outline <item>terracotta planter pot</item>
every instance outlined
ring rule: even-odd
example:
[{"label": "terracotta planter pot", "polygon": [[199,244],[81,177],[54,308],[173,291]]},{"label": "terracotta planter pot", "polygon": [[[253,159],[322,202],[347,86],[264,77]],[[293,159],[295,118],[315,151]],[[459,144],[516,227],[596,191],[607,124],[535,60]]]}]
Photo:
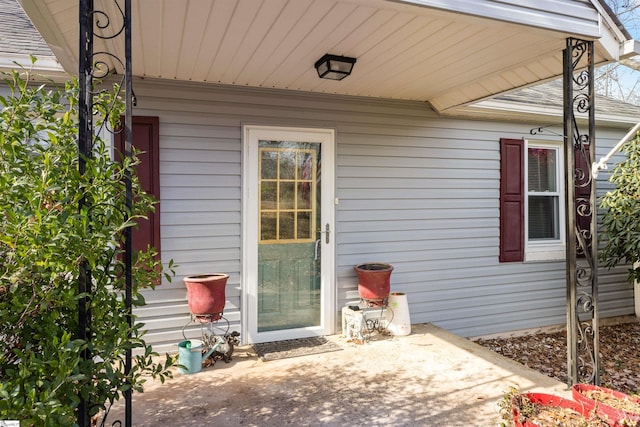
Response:
[{"label": "terracotta planter pot", "polygon": [[[640,422],[640,399],[628,395],[608,388],[587,384],[576,384],[572,386],[572,395],[574,400],[583,404],[585,410],[590,411],[594,410],[601,417],[606,419],[611,426],[634,426]],[[637,405],[637,410],[631,409]],[[600,394],[600,398],[596,397]],[[619,400],[619,404],[615,403]]]},{"label": "terracotta planter pot", "polygon": [[358,277],[358,291],[361,298],[374,305],[382,305],[385,299],[389,296],[390,290],[390,277],[394,267],[386,263],[364,263],[359,264],[354,267]]},{"label": "terracotta planter pot", "polygon": [[[544,427],[548,424],[543,425],[538,424],[528,418],[526,407],[521,407],[520,400],[523,397],[529,400],[531,404],[540,405],[547,407],[556,407],[569,409],[576,413],[579,418],[587,420],[589,416],[589,411],[585,410],[584,406],[580,403],[554,395],[542,393],[524,393],[513,397],[512,402],[512,411],[515,427]],[[570,424],[562,424],[565,425],[572,425]]]},{"label": "terracotta planter pot", "polygon": [[190,312],[197,316],[213,316],[215,320],[219,319],[223,312],[226,301],[225,292],[226,284],[229,276],[226,274],[207,274],[187,276],[183,280],[187,288],[187,296]]}]

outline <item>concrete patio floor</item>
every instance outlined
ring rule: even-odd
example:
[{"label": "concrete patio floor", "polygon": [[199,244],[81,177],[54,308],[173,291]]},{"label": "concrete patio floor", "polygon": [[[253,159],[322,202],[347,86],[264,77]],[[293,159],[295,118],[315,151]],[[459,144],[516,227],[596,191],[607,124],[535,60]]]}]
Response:
[{"label": "concrete patio floor", "polygon": [[[237,348],[230,364],[220,361],[196,374],[183,375],[177,372],[164,384],[149,380],[143,394],[133,394],[133,426],[279,426],[284,425],[307,426],[500,426],[499,401],[512,386],[522,391],[540,391],[570,397],[566,385],[512,361],[465,339],[430,324],[412,325],[412,334],[404,337],[378,337],[366,344],[354,344],[338,336],[328,337],[343,347],[342,351],[264,362],[257,357],[250,346]],[[122,418],[122,403],[118,402],[111,411],[108,424]]]}]

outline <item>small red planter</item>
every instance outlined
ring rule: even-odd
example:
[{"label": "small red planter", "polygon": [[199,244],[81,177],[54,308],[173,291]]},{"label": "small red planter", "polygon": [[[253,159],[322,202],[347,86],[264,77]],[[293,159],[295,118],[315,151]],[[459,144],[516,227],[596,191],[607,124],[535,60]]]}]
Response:
[{"label": "small red planter", "polygon": [[187,296],[190,312],[197,317],[211,316],[213,321],[221,318],[226,301],[225,290],[227,281],[229,276],[226,274],[215,274],[207,274],[187,276],[183,280],[187,288]]},{"label": "small red planter", "polygon": [[521,413],[521,409],[518,404],[517,400],[519,396],[523,396],[529,399],[533,404],[552,407],[557,407],[569,409],[586,418],[588,418],[588,411],[586,411],[582,404],[574,401],[557,396],[543,393],[524,393],[524,394],[516,396],[512,399],[512,410],[515,427],[545,427],[537,424],[524,418]]},{"label": "small red planter", "polygon": [[360,297],[368,302],[373,306],[382,306],[385,299],[389,296],[390,290],[390,277],[394,267],[386,263],[366,263],[359,264],[354,267],[358,277],[358,290]]},{"label": "small red planter", "polygon": [[603,418],[607,419],[610,425],[615,427],[635,425],[640,422],[640,412],[633,412],[617,408],[605,402],[587,396],[588,392],[593,391],[605,394],[610,398],[617,400],[630,402],[640,405],[640,399],[628,395],[608,388],[587,384],[576,384],[572,386],[572,395],[574,400],[581,403],[587,411],[591,411],[595,409],[596,414]]}]

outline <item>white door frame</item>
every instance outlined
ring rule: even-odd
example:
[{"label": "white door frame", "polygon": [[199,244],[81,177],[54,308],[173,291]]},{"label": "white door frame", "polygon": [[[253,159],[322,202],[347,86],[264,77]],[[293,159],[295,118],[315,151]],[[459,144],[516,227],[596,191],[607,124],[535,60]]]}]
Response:
[{"label": "white door frame", "polygon": [[[241,289],[242,293],[241,320],[241,339],[244,344],[333,334],[335,330],[336,308],[335,245],[335,131],[331,129],[252,125],[243,125],[242,234]],[[322,179],[321,183],[322,199],[321,211],[322,223],[318,225],[325,231],[326,224],[330,225],[329,244],[326,243],[326,235],[322,233],[321,256],[321,317],[320,326],[314,327],[257,333],[257,299],[258,277],[257,271],[258,255],[258,166],[258,143],[260,139],[277,140],[296,140],[321,143]]]}]

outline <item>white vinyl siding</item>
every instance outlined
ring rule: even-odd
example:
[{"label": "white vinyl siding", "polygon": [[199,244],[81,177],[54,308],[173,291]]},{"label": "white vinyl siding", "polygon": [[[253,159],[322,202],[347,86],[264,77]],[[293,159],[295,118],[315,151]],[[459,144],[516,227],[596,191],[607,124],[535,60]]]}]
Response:
[{"label": "white vinyl siding", "polygon": [[[267,90],[216,87],[212,85],[163,82],[146,79],[133,82],[139,104],[133,113],[160,117],[160,155],[162,260],[173,259],[179,265],[174,283],[166,283],[144,294],[149,305],[137,311],[148,332],[147,339],[158,350],[175,349],[189,316],[182,276],[217,271],[229,274],[225,313],[233,329],[240,330],[241,288],[241,133],[243,124],[331,128],[336,130],[336,280],[338,309],[357,298],[357,280],[353,265],[365,262],[388,262],[395,266],[391,279],[391,291],[407,292],[412,323],[430,322],[466,337],[564,323],[566,316],[564,262],[524,263],[499,263],[499,138],[523,138],[535,124],[464,120],[439,117],[422,102],[393,101]],[[634,313],[632,289],[622,271],[600,271],[600,313],[602,317]],[[598,130],[598,157],[604,154],[626,131]],[[190,327],[186,334],[199,334],[199,327]]]}]

